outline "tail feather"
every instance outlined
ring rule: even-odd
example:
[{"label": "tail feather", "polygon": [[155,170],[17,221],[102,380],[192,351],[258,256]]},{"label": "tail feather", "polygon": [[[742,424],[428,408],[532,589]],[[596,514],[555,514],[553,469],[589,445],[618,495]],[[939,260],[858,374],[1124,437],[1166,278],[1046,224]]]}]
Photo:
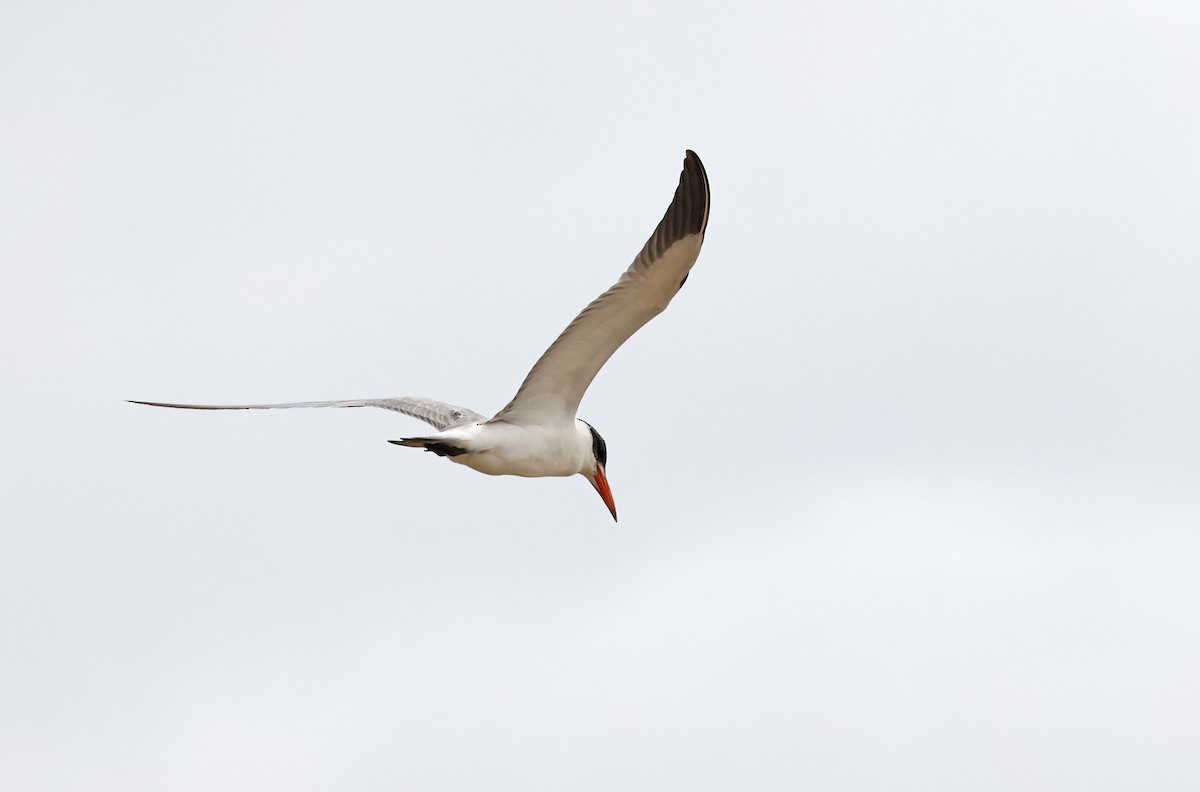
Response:
[{"label": "tail feather", "polygon": [[387,441],[393,444],[406,447],[417,447],[444,457],[454,457],[466,453],[468,449],[459,447],[446,442],[443,438],[414,437]]}]

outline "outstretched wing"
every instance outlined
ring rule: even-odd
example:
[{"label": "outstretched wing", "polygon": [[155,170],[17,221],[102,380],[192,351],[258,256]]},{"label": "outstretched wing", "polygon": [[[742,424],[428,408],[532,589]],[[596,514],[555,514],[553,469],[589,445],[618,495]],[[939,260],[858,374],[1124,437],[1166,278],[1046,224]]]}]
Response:
[{"label": "outstretched wing", "polygon": [[487,420],[485,416],[467,409],[425,398],[415,397],[396,397],[396,398],[266,404],[238,405],[203,405],[164,403],[130,400],[131,403],[170,408],[204,410],[235,410],[334,407],[346,408],[355,407],[376,407],[395,411],[421,420],[441,431],[459,426],[483,422]]},{"label": "outstretched wing", "polygon": [[621,345],[652,318],[663,311],[682,286],[699,254],[711,205],[706,171],[697,155],[689,150],[686,154],[676,193],[661,222],[636,258],[616,284],[585,308],[536,362],[511,402],[492,419],[531,424],[573,420],[583,395],[602,366]]}]

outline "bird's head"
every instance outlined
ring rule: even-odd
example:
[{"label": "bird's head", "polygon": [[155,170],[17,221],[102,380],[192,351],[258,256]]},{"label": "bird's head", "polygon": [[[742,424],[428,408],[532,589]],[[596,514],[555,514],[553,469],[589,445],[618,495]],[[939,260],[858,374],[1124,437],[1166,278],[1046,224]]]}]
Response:
[{"label": "bird's head", "polygon": [[600,434],[587,422],[579,420],[587,432],[590,439],[591,449],[590,459],[580,472],[586,477],[600,495],[616,522],[617,518],[614,500],[604,471],[607,464],[607,446]]}]

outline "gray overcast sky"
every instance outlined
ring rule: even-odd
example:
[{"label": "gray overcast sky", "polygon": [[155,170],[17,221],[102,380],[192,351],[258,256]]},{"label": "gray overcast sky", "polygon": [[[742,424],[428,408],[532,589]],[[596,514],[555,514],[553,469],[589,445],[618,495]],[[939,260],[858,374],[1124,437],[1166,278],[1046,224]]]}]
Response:
[{"label": "gray overcast sky", "polygon": [[[7,402],[0,428],[0,787],[9,790],[1027,790],[1200,789],[1200,353],[1200,48],[1200,12],[1194,2],[512,3],[9,3],[0,12],[0,342]],[[384,442],[423,425],[379,410],[194,414],[134,407],[122,399],[231,402],[425,395],[494,413],[555,335],[628,264],[662,215],[688,146],[706,161],[714,193],[707,243],[686,289],[602,371],[580,412],[606,435],[619,526],[584,480],[493,479]]]}]

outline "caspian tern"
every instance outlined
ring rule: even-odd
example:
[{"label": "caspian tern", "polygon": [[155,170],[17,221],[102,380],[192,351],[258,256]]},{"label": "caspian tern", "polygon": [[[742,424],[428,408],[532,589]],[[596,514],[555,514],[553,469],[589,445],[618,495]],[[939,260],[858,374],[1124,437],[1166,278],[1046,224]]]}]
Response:
[{"label": "caspian tern", "polygon": [[532,477],[583,475],[593,485],[616,521],[616,509],[606,475],[607,451],[605,441],[591,425],[575,417],[580,401],[599,370],[619,347],[652,318],[662,312],[685,283],[702,247],[711,199],[706,172],[698,156],[690,150],[686,153],[676,193],[659,225],[618,282],[582,310],[537,361],[511,401],[490,420],[480,413],[429,399],[416,397],[244,405],[198,405],[136,401],[132,403],[161,407],[206,410],[231,410],[321,407],[381,407],[415,417],[435,427],[437,433],[388,441],[397,445],[421,448],[486,474]]}]

